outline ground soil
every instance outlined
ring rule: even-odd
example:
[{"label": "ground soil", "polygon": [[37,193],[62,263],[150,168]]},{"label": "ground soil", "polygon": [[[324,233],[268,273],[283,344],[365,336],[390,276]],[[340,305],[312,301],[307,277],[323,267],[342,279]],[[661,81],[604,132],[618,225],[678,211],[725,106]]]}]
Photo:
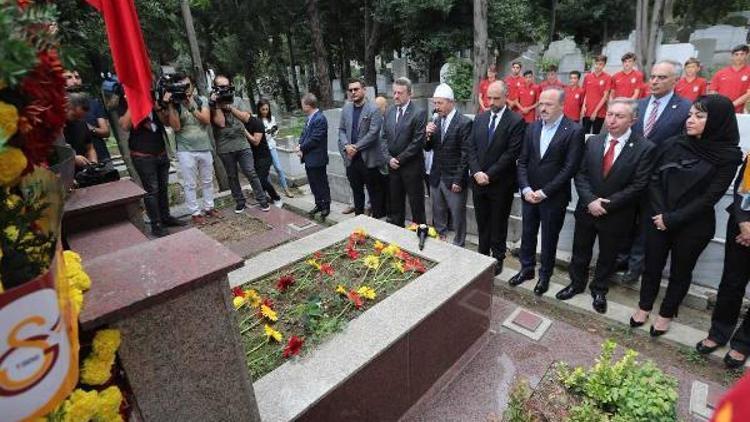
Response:
[{"label": "ground soil", "polygon": [[220,219],[209,219],[207,224],[200,227],[202,231],[219,242],[234,242],[243,240],[249,237],[271,229],[271,227],[262,221],[245,213],[240,214],[232,214]]}]

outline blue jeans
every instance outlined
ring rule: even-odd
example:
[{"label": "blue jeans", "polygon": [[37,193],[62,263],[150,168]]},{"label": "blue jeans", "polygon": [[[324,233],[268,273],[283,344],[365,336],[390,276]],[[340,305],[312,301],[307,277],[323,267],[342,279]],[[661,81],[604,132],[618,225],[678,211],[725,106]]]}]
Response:
[{"label": "blue jeans", "polygon": [[277,149],[275,148],[269,148],[271,154],[272,160],[272,164],[277,173],[279,180],[279,182],[283,189],[286,190],[288,189],[288,185],[285,174],[281,166],[278,155]]}]

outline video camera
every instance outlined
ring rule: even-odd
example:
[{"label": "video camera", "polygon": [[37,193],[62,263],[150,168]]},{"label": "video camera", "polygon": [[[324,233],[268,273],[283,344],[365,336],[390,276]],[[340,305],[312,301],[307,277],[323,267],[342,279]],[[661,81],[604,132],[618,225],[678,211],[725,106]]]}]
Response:
[{"label": "video camera", "polygon": [[212,93],[212,97],[215,96],[215,102],[218,104],[230,104],[234,102],[235,87],[231,85],[227,86],[214,86]]},{"label": "video camera", "polygon": [[156,99],[159,103],[164,104],[164,96],[168,91],[171,95],[170,102],[174,104],[178,104],[184,101],[188,98],[188,90],[190,86],[189,82],[183,82],[185,78],[184,76],[177,74],[164,74],[157,80]]},{"label": "video camera", "polygon": [[101,76],[103,80],[101,87],[102,91],[105,96],[109,96],[114,95],[120,97],[124,97],[124,90],[123,86],[120,82],[116,75],[108,72],[107,74],[102,73]]}]

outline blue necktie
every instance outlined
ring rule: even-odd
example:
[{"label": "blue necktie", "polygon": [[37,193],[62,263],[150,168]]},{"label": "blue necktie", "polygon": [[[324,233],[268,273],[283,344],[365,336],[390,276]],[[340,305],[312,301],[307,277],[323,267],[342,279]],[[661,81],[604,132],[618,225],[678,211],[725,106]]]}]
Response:
[{"label": "blue necktie", "polygon": [[488,149],[491,144],[494,136],[495,130],[495,124],[497,116],[498,115],[493,113],[491,121],[488,130],[488,137],[487,147]]}]

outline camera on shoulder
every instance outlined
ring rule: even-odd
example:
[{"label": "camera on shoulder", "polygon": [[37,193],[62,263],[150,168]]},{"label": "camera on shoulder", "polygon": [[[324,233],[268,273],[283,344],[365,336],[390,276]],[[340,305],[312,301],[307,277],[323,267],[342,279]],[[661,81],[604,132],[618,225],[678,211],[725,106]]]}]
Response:
[{"label": "camera on shoulder", "polygon": [[160,104],[165,105],[163,98],[168,91],[171,95],[170,102],[174,104],[178,104],[188,99],[188,92],[190,87],[190,83],[186,81],[184,76],[179,74],[163,74],[157,82],[156,99]]},{"label": "camera on shoulder", "polygon": [[231,85],[224,86],[214,86],[213,90],[211,95],[215,102],[219,107],[230,104],[234,102],[235,87]]}]

